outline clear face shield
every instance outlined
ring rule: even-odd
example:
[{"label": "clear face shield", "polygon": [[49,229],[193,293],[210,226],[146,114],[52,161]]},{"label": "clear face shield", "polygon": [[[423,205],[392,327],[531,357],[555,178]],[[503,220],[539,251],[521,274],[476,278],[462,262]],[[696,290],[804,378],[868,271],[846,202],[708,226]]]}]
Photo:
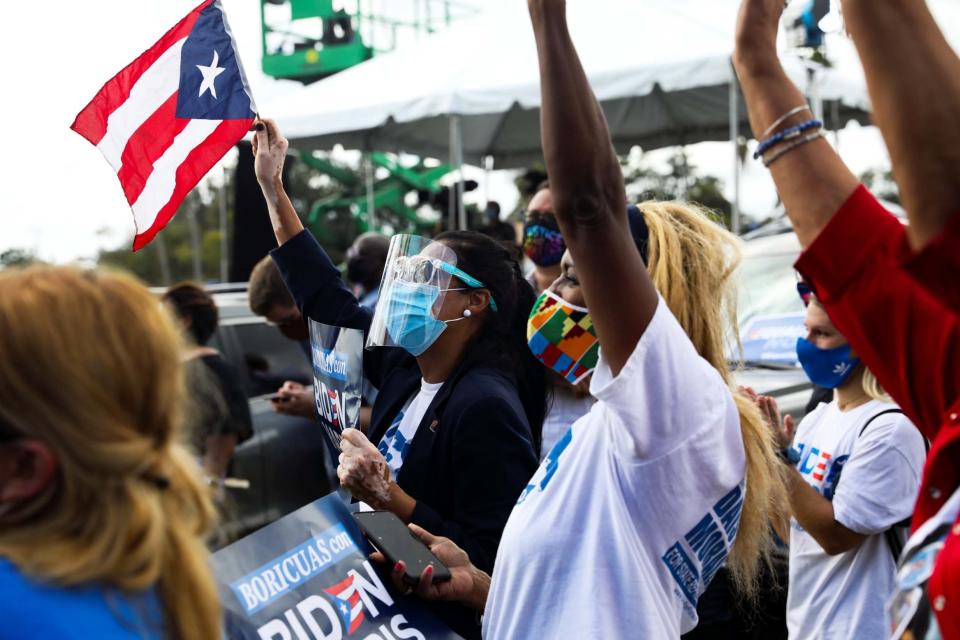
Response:
[{"label": "clear face shield", "polygon": [[[440,312],[448,292],[485,287],[479,281],[457,268],[457,257],[455,252],[444,244],[418,236],[408,235],[396,235],[391,240],[386,265],[381,283],[380,294],[366,344],[367,348],[386,346],[403,348],[416,357],[427,350],[447,327],[447,323],[464,318],[442,318]],[[495,310],[495,304],[491,298],[491,310]]]}]

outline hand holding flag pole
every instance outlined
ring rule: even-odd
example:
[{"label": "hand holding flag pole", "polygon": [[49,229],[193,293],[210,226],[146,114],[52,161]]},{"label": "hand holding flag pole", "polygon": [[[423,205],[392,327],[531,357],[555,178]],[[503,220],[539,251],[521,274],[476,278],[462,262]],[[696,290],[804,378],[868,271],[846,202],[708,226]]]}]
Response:
[{"label": "hand holding flag pole", "polygon": [[247,133],[257,117],[257,110],[237,52],[237,48],[220,0],[205,0],[140,56],[107,82],[76,118],[71,128],[96,146],[115,170],[133,214],[136,230],[133,249],[138,250],[150,242],[173,217],[186,195],[226,153]]}]

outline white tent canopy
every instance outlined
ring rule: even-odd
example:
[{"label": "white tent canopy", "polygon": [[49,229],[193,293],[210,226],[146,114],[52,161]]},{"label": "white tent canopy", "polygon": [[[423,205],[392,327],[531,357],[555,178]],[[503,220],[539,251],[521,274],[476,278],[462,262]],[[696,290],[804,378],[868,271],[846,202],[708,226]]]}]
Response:
[{"label": "white tent canopy", "polygon": [[[326,149],[338,144],[354,149],[405,152],[444,159],[450,152],[451,138],[459,138],[463,160],[478,165],[485,156],[493,157],[497,168],[520,167],[540,158],[539,112],[540,96],[535,44],[524,1],[493,1],[485,14],[297,91],[261,112],[278,120],[285,135],[299,145]],[[568,22],[592,85],[607,114],[615,144],[622,153],[637,145],[647,150],[711,140],[729,140],[734,124],[747,134],[746,110],[740,98],[733,110],[731,57],[738,0],[569,0]],[[819,74],[813,85],[799,59],[783,58],[793,80],[823,101],[829,127],[854,119],[867,122],[868,98],[855,56],[844,55],[845,65]]]}]

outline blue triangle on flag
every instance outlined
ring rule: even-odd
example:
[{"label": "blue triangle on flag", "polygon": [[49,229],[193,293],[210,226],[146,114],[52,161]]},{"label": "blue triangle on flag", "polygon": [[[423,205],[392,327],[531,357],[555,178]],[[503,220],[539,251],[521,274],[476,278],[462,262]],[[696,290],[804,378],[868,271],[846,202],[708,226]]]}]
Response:
[{"label": "blue triangle on flag", "polygon": [[218,1],[214,1],[201,12],[181,51],[180,80],[176,114],[178,118],[215,120],[244,119],[254,118],[256,114],[249,89],[236,52],[235,43],[228,29],[225,15]]}]

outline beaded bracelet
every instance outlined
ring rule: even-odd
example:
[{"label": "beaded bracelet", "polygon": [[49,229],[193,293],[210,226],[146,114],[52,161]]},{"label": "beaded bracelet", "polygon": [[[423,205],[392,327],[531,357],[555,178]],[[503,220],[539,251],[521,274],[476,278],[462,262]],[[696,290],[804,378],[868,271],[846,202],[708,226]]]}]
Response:
[{"label": "beaded bracelet", "polygon": [[772,136],[762,141],[754,154],[754,159],[758,159],[770,149],[778,144],[795,138],[805,131],[814,128],[822,128],[823,122],[816,119],[811,119],[779,132]]},{"label": "beaded bracelet", "polygon": [[819,130],[785,145],[769,157],[764,159],[764,165],[768,168],[777,160],[788,153],[808,143],[825,137],[823,132]]}]

